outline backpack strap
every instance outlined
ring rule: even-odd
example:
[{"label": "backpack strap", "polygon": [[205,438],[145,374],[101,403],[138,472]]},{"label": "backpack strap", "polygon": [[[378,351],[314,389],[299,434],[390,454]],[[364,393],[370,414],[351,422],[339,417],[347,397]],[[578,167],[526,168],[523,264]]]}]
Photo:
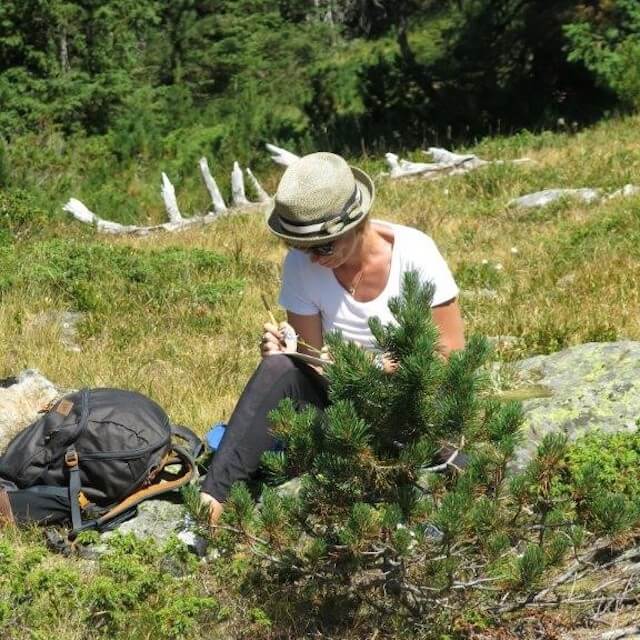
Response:
[{"label": "backpack strap", "polygon": [[83,528],[82,518],[80,504],[81,482],[79,464],[79,458],[74,446],[72,445],[67,450],[65,454],[65,464],[69,471],[69,495],[72,524],[72,533],[79,533]]},{"label": "backpack strap", "polygon": [[134,507],[145,500],[182,487],[189,483],[195,476],[195,464],[191,455],[182,448],[173,446],[172,451],[175,455],[175,459],[166,461],[169,464],[177,463],[181,464],[181,473],[174,479],[152,484],[130,495],[124,500],[104,514],[99,518],[91,523],[92,526],[100,528],[104,527],[106,523]]},{"label": "backpack strap", "polygon": [[192,459],[198,459],[204,448],[204,444],[201,438],[199,437],[192,431],[186,427],[179,425],[173,425],[172,423],[171,428],[172,435],[178,437],[187,443],[187,451]]},{"label": "backpack strap", "polygon": [[182,487],[195,478],[197,472],[195,460],[201,453],[204,447],[202,440],[188,428],[177,425],[171,425],[172,434],[186,442],[188,448],[172,445],[170,454],[165,460],[163,466],[171,464],[181,464],[181,473],[177,476],[172,474],[169,479],[154,483],[137,491],[96,519],[83,522],[81,511],[81,482],[79,466],[79,457],[74,447],[70,445],[65,454],[65,464],[69,470],[69,483],[68,492],[71,510],[72,530],[69,536],[74,536],[83,530],[95,528],[102,529],[115,518],[133,510],[139,503],[145,500]]}]

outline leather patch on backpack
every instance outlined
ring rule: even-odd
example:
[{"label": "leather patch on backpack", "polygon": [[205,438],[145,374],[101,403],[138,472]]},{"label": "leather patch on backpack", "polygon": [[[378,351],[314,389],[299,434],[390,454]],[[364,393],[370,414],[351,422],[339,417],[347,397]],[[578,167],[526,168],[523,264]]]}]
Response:
[{"label": "leather patch on backpack", "polygon": [[58,405],[55,410],[58,413],[63,416],[68,416],[73,408],[73,402],[69,401],[70,400],[62,399]]}]

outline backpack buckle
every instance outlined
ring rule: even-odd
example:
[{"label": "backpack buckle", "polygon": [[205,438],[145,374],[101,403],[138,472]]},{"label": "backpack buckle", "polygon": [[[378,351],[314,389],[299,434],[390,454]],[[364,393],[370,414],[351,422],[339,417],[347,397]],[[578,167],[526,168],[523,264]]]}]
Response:
[{"label": "backpack buckle", "polygon": [[72,448],[65,452],[65,465],[70,468],[78,466],[79,462],[79,458],[76,450]]}]

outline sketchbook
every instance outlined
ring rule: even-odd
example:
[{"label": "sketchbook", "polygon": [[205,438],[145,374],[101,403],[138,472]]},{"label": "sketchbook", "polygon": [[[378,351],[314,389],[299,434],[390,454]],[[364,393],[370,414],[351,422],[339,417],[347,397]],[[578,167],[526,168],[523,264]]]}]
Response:
[{"label": "sketchbook", "polygon": [[297,352],[279,352],[278,355],[285,355],[305,362],[311,364],[325,368],[326,367],[331,364],[333,364],[331,360],[322,359],[318,357],[303,353]]}]

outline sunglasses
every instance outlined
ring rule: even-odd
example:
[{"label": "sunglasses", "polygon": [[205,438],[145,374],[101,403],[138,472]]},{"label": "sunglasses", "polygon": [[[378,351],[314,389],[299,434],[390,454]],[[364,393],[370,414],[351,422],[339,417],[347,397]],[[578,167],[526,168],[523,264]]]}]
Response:
[{"label": "sunglasses", "polygon": [[331,241],[326,243],[312,246],[304,246],[288,245],[291,247],[312,255],[320,257],[325,257],[330,256],[334,253],[335,247],[335,242]]}]

